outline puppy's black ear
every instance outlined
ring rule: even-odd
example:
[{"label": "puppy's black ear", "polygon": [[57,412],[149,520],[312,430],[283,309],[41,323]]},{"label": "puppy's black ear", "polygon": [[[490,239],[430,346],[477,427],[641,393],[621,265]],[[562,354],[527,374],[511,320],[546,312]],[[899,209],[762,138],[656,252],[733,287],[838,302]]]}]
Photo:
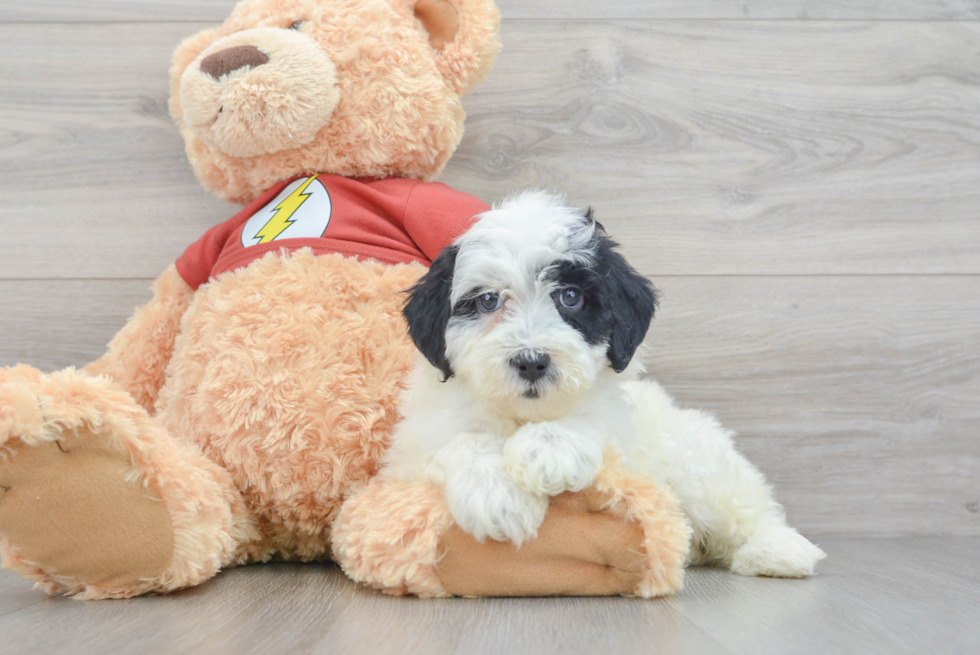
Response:
[{"label": "puppy's black ear", "polygon": [[453,245],[444,249],[434,261],[430,269],[409,291],[408,300],[403,309],[403,313],[408,325],[410,335],[416,346],[432,365],[439,369],[444,375],[444,381],[452,377],[454,373],[446,356],[446,342],[445,333],[452,311],[450,296],[458,247]]},{"label": "puppy's black ear", "polygon": [[584,214],[584,218],[587,223],[596,227],[599,234],[604,234],[605,230],[604,226],[594,217],[594,211],[591,206],[586,209]]},{"label": "puppy's black ear", "polygon": [[607,306],[612,311],[612,328],[607,355],[615,372],[624,371],[646,334],[658,303],[657,293],[651,282],[641,275],[615,249],[618,244],[600,233],[597,254],[598,270],[603,272]]}]

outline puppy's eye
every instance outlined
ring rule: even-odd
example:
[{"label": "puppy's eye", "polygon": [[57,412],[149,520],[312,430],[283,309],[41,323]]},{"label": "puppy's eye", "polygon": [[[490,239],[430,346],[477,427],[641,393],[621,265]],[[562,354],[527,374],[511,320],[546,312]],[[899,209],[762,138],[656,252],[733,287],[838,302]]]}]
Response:
[{"label": "puppy's eye", "polygon": [[481,295],[478,299],[478,305],[481,311],[487,313],[491,313],[497,310],[501,305],[501,301],[500,297],[497,293],[489,292]]},{"label": "puppy's eye", "polygon": [[566,309],[571,310],[575,310],[581,307],[583,300],[582,293],[578,289],[572,288],[565,288],[559,292],[559,303]]},{"label": "puppy's eye", "polygon": [[305,21],[301,20],[298,20],[294,22],[288,27],[289,30],[293,30],[297,31],[300,30]]}]

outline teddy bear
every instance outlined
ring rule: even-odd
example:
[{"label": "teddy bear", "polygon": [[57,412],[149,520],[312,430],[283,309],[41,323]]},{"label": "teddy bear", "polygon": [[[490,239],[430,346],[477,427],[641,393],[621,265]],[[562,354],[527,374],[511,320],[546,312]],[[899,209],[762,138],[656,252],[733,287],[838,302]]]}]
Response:
[{"label": "teddy bear", "polygon": [[398,413],[398,393],[416,355],[401,314],[404,295],[437,255],[489,207],[483,201],[434,181],[461,140],[464,115],[460,99],[487,73],[498,50],[499,14],[492,0],[242,0],[223,24],[182,41],[172,64],[170,107],[196,175],[207,191],[245,208],[216,225],[155,280],[152,297],[111,341],[104,356],[84,367],[45,374],[26,364],[0,369],[0,550],[4,565],[50,593],[63,592],[85,600],[167,592],[203,583],[226,567],[266,561],[336,561],[352,579],[394,595],[667,594],[681,588],[690,531],[672,495],[621,467],[611,455],[592,489],[554,497],[537,538],[517,549],[509,543],[478,542],[455,526],[439,490],[375,477]]}]

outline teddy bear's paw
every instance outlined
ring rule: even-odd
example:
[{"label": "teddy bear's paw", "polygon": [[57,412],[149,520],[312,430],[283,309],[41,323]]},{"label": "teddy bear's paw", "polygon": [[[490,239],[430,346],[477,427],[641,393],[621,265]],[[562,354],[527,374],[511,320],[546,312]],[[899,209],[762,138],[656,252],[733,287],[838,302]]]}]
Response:
[{"label": "teddy bear's paw", "polygon": [[173,536],[168,515],[158,495],[134,471],[128,454],[110,438],[82,429],[64,433],[45,425],[45,438],[32,445],[19,440],[8,440],[0,463],[0,540],[4,566],[33,579],[50,592],[65,591],[94,597],[128,595],[127,591],[141,586],[141,581],[159,576],[167,569],[173,554]]},{"label": "teddy bear's paw", "polygon": [[0,384],[0,406],[9,407],[0,434],[0,553],[4,568],[16,571],[50,593],[65,592],[80,599],[121,598],[152,592],[166,592],[204,582],[233,560],[241,538],[251,535],[251,522],[242,498],[228,473],[206,458],[196,446],[172,437],[134,398],[106,376],[93,376],[70,369],[42,376],[28,369],[15,374],[4,369],[5,381]]},{"label": "teddy bear's paw", "polygon": [[741,575],[795,578],[804,577],[813,575],[816,564],[827,556],[824,552],[792,528],[787,526],[775,526],[761,529],[750,537],[735,553],[732,561],[731,570]]},{"label": "teddy bear's paw", "polygon": [[499,541],[510,541],[519,547],[523,542],[535,537],[548,509],[548,498],[540,494],[531,493],[515,485],[502,470],[485,467],[474,467],[450,476],[446,486],[446,500],[455,521],[460,528],[482,543],[487,538]]},{"label": "teddy bear's paw", "polygon": [[603,453],[600,443],[554,422],[527,423],[506,441],[503,454],[504,471],[519,485],[531,492],[551,496],[567,491],[578,492],[590,486],[601,467]]}]

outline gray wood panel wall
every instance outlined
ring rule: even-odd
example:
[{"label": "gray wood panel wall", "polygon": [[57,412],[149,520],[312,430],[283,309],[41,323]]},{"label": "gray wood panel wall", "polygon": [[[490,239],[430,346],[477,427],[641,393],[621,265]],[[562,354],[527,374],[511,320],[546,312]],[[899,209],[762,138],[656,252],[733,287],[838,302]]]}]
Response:
[{"label": "gray wood panel wall", "polygon": [[[810,534],[887,535],[980,534],[980,26],[980,2],[973,0],[789,0],[664,0],[502,0],[504,50],[492,75],[467,101],[468,132],[442,180],[490,200],[529,185],[567,189],[575,202],[592,205],[633,262],[665,292],[649,341],[651,370],[682,402],[708,409],[740,433],[738,446],[772,478],[793,522]],[[208,196],[196,183],[166,110],[168,57],[179,39],[222,19],[233,3],[228,0],[50,1],[38,6],[5,0],[0,9],[0,269],[0,366],[24,360],[47,371],[95,359],[135,306],[149,298],[150,281],[208,227],[230,216],[236,208]]]}]

